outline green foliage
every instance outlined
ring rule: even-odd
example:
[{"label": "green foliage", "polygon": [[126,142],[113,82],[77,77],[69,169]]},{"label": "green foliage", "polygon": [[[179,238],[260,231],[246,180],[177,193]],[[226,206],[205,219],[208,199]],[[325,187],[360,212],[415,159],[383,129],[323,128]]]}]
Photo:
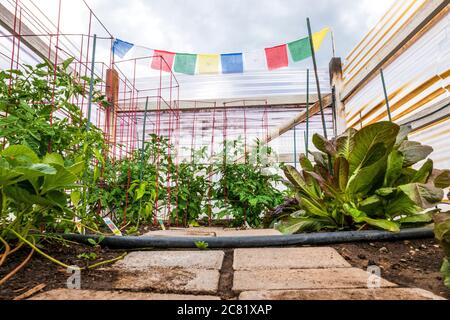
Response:
[{"label": "green foliage", "polygon": [[[39,157],[43,157],[50,150],[61,155],[66,159],[74,159],[87,151],[80,149],[80,145],[97,146],[102,139],[102,132],[94,126],[88,133],[85,129],[87,122],[78,106],[74,102],[84,98],[87,99],[88,93],[84,88],[83,83],[77,82],[74,76],[70,73],[68,68],[73,59],[69,59],[57,66],[56,70],[50,62],[41,63],[34,67],[26,65],[24,71],[18,70],[0,70],[0,111],[6,114],[0,118],[0,136],[3,137],[5,145],[14,145],[19,144],[27,146],[35,152]],[[93,98],[94,103],[107,104],[104,97],[101,93],[94,91]],[[95,79],[95,85],[101,80]]]},{"label": "green foliage", "polygon": [[450,289],[450,212],[446,212],[444,213],[437,213],[433,216],[435,224],[434,231],[436,239],[439,241],[444,251],[445,256],[443,262],[441,269],[441,272],[444,278],[444,282],[446,286]]},{"label": "green foliage", "polygon": [[0,216],[0,238],[10,240],[18,240],[14,232],[27,239],[30,230],[42,227],[62,231],[71,226],[64,222],[74,220],[75,214],[68,206],[68,196],[65,191],[80,188],[75,182],[80,178],[79,164],[64,167],[61,156],[54,154],[48,154],[41,159],[29,147],[21,145],[15,145],[7,148],[0,153],[0,195],[1,199]]},{"label": "green foliage", "polygon": [[94,252],[88,252],[90,253],[85,252],[85,253],[78,254],[77,257],[80,259],[84,259],[89,261],[93,261],[97,259],[97,254]]},{"label": "green foliage", "polygon": [[232,216],[234,224],[240,226],[247,222],[250,226],[255,227],[261,226],[263,214],[283,202],[284,198],[283,192],[279,191],[276,187],[281,183],[281,177],[275,172],[270,172],[277,169],[271,157],[273,153],[270,147],[263,146],[257,141],[256,147],[252,153],[247,153],[244,159],[240,158],[244,153],[244,147],[241,140],[226,142],[225,149],[223,153],[218,156],[223,159],[223,163],[219,168],[221,176],[215,187],[215,198],[217,202],[217,206],[222,209],[218,215],[221,218],[228,215]]},{"label": "green foliage", "polygon": [[399,231],[400,227],[428,223],[432,220],[430,215],[421,213],[424,209],[431,208],[442,200],[443,192],[441,188],[445,186],[448,178],[446,171],[433,170],[433,162],[429,159],[417,170],[410,167],[425,158],[431,153],[432,149],[417,142],[407,140],[408,128],[401,128],[392,122],[379,122],[359,130],[349,129],[344,134],[328,141],[316,133],[312,139],[319,152],[313,153],[315,161],[314,166],[304,154],[299,158],[303,169],[299,172],[291,166],[284,166],[285,174],[291,184],[291,188],[296,192],[299,205],[275,221],[282,232],[289,233],[311,230],[333,229],[340,230],[372,227],[394,232]]},{"label": "green foliage", "polygon": [[207,216],[211,214],[211,209],[208,202],[208,196],[211,196],[210,192],[211,188],[207,176],[212,173],[212,166],[205,165],[207,161],[206,146],[196,150],[191,150],[192,155],[190,160],[184,160],[177,169],[174,165],[172,171],[173,176],[172,180],[176,181],[177,185],[172,192],[171,197],[171,203],[174,207],[171,212],[171,222],[177,221],[182,225],[187,226],[195,223],[201,216]]},{"label": "green foliage", "polygon": [[209,246],[208,243],[207,243],[203,241],[198,241],[196,242],[195,243],[196,247],[201,250],[207,250]]}]

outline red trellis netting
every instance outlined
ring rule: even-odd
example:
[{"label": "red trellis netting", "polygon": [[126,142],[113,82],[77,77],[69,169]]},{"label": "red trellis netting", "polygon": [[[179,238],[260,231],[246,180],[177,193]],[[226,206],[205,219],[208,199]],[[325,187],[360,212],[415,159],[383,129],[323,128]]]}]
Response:
[{"label": "red trellis netting", "polygon": [[[105,94],[112,108],[98,105],[85,98],[73,98],[71,102],[79,107],[84,117],[90,118],[91,123],[102,130],[112,163],[119,159],[131,159],[151,134],[167,138],[173,149],[169,148],[167,152],[174,152],[174,161],[178,172],[180,163],[194,158],[191,150],[206,147],[209,161],[223,150],[224,142],[240,138],[244,145],[244,158],[256,138],[267,139],[270,132],[282,123],[305,109],[305,104],[269,106],[267,99],[246,99],[215,102],[179,100],[183,87],[173,72],[160,71],[170,68],[162,57],[153,55],[153,51],[143,49],[139,58],[116,60],[112,52],[112,46],[115,38],[84,0],[67,1],[53,0],[38,4],[36,0],[4,0],[0,5],[0,69],[20,69],[25,64],[33,65],[41,62],[44,58],[56,65],[69,58],[73,58],[70,68],[73,76],[89,90],[89,83],[82,78],[92,76],[103,80],[95,88]],[[291,163],[304,144],[296,141],[296,130],[304,131],[304,124],[300,124],[270,144],[280,156],[280,161]],[[166,173],[167,195],[163,208],[159,208],[159,217],[166,221],[170,219],[170,210],[178,204],[171,202],[171,193],[178,187],[177,172]],[[319,115],[310,118],[310,128],[312,132],[321,130]],[[325,109],[328,130],[332,131],[331,110]],[[131,180],[130,173],[127,185],[122,186],[127,195]],[[160,64],[160,70],[151,70],[150,66]],[[145,81],[150,70],[153,81]],[[208,177],[210,185],[215,178],[211,173]],[[125,223],[127,205],[124,206],[123,215]],[[65,116],[55,111],[54,117]],[[158,162],[160,156],[159,152],[156,156]],[[212,200],[209,194],[209,205]]]}]

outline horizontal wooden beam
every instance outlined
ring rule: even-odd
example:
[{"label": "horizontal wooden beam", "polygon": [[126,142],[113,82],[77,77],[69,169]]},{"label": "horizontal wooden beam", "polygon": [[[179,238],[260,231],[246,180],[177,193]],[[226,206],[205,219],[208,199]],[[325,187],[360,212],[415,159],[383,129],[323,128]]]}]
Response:
[{"label": "horizontal wooden beam", "polygon": [[[33,35],[34,33],[30,28],[4,6],[0,2],[0,25],[13,35],[18,37],[19,35],[18,31],[20,25],[21,34]],[[21,42],[29,48],[33,52],[42,59],[50,59],[50,61],[55,61],[56,54],[42,39],[37,36],[28,36],[24,37],[21,37]]]},{"label": "horizontal wooden beam", "polygon": [[[307,120],[306,111],[302,111],[296,116],[290,120],[286,122],[274,130],[270,133],[268,138],[263,140],[263,143],[267,143],[277,138],[287,132],[300,123],[301,123]],[[310,118],[316,114],[320,112],[320,104],[317,100],[309,109],[309,116]],[[332,104],[332,97],[330,93],[322,98],[323,105],[324,109]]]},{"label": "horizontal wooden beam", "polygon": [[397,123],[400,125],[410,124],[414,132],[415,131],[437,122],[449,116],[450,116],[450,97],[446,98],[411,116]]}]

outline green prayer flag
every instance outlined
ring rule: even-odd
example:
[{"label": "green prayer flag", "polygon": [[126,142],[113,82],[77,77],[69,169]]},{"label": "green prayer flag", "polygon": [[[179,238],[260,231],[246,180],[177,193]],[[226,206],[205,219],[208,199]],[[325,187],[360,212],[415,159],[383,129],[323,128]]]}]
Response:
[{"label": "green prayer flag", "polygon": [[197,55],[193,54],[178,53],[175,55],[174,70],[175,72],[193,75],[195,74]]},{"label": "green prayer flag", "polygon": [[287,44],[292,58],[294,62],[297,62],[307,58],[311,56],[311,48],[310,44],[309,37],[307,37]]}]

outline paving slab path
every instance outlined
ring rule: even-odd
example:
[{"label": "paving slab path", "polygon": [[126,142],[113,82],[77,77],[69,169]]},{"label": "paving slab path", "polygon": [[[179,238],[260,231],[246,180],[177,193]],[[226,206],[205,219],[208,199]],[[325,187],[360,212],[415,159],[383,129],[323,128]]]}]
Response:
[{"label": "paving slab path", "polygon": [[[289,248],[260,248],[227,250],[227,254],[222,250],[170,250],[138,251],[130,253],[122,260],[107,268],[115,272],[117,276],[108,291],[56,289],[36,295],[31,299],[56,299],[69,300],[73,299],[144,300],[207,300],[223,298],[227,299],[256,300],[319,300],[323,299],[332,300],[438,300],[442,298],[422,289],[414,288],[403,288],[365,270],[354,268],[332,247],[291,247]],[[271,229],[251,230],[243,230],[216,228],[196,228],[192,229],[180,229],[150,232],[144,236],[208,236],[212,237],[237,236],[278,235],[279,232]]]}]

